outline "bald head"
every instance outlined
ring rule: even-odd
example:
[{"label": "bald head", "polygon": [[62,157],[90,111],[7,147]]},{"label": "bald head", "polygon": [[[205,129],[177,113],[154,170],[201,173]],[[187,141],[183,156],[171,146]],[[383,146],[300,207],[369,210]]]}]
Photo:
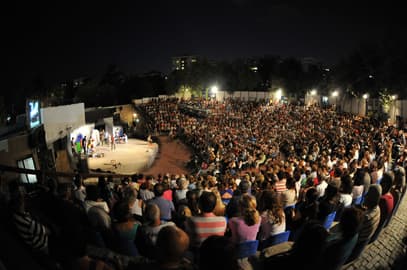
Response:
[{"label": "bald head", "polygon": [[161,264],[165,264],[178,263],[182,259],[184,254],[187,250],[189,246],[189,238],[187,234],[182,230],[175,226],[167,226],[162,228],[159,233],[157,237],[156,248],[157,248],[158,260]]}]

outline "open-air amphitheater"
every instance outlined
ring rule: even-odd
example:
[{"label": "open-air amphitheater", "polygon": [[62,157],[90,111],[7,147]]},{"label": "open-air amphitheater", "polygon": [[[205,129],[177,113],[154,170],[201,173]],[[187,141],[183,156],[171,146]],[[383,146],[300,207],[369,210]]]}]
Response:
[{"label": "open-air amphitheater", "polygon": [[[133,183],[139,195],[152,187],[145,187],[145,183],[167,183],[174,197],[177,190],[191,190],[218,191],[224,210],[220,216],[226,216],[228,221],[232,218],[227,211],[230,198],[222,197],[230,187],[230,193],[239,193],[240,183],[248,181],[250,193],[257,199],[257,206],[262,204],[261,197],[263,192],[271,191],[280,198],[286,219],[284,231],[291,233],[287,239],[265,247],[258,238],[250,239],[260,245],[250,254],[237,260],[243,269],[266,269],[270,265],[278,265],[288,258],[303,258],[294,252],[298,249],[297,241],[301,241],[301,229],[309,220],[302,220],[299,225],[288,218],[292,210],[300,215],[306,192],[314,188],[319,194],[318,205],[329,205],[331,215],[318,216],[318,222],[331,234],[342,229],[341,214],[355,208],[363,215],[353,235],[353,242],[336,242],[338,259],[329,247],[314,254],[321,264],[309,264],[324,269],[404,269],[406,253],[404,239],[407,235],[407,222],[405,192],[405,172],[407,152],[403,149],[406,143],[404,122],[396,122],[396,116],[405,115],[405,108],[400,104],[391,108],[388,121],[382,122],[366,117],[368,108],[365,101],[353,103],[335,101],[326,108],[321,108],[315,97],[307,97],[304,104],[296,105],[276,102],[266,94],[256,93],[256,98],[241,93],[233,99],[219,92],[213,100],[185,100],[171,97],[146,98],[134,102],[137,110],[148,124],[149,132],[164,140],[152,144],[141,141],[132,141],[128,144],[119,145],[113,154],[118,155],[135,147],[141,151],[132,159],[132,153],[125,154],[120,163],[110,163],[106,160],[121,160],[117,158],[99,159],[89,161],[90,168],[110,167],[111,171],[130,175],[121,179]],[[108,239],[93,240],[88,245],[87,254],[92,258],[107,262],[116,269],[118,260],[123,268],[142,261],[138,258],[109,247]],[[159,175],[149,169],[155,166],[160,160],[177,156],[173,148],[164,147],[169,142],[182,145],[192,153],[185,172],[174,172],[177,168],[186,165],[183,161],[165,168],[158,168]],[[367,207],[367,203],[372,200],[368,191],[372,185],[388,192],[378,195],[375,205]],[[382,195],[392,198],[391,209],[385,213],[386,201]],[[375,222],[371,221],[372,209],[379,213]],[[291,190],[296,197],[288,203],[287,195]],[[327,189],[335,191],[335,196],[327,199]],[[327,262],[322,258],[336,258],[337,263]],[[363,192],[359,195],[354,195],[361,184]],[[368,237],[362,241],[357,241],[367,231]],[[196,264],[195,259],[189,252],[187,258]],[[137,161],[141,164],[135,172],[133,166]],[[176,209],[182,205],[173,197]],[[295,265],[302,269],[295,261],[287,266]],[[175,215],[172,220],[178,225]],[[333,217],[328,225],[328,216]],[[137,256],[144,253],[139,249]],[[268,208],[263,205],[261,212]],[[180,182],[188,184],[185,188]]]}]

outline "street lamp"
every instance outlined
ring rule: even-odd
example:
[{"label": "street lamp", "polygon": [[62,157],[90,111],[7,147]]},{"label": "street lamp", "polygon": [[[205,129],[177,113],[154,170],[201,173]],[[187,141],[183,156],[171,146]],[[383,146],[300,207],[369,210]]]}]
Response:
[{"label": "street lamp", "polygon": [[368,114],[368,105],[367,100],[369,96],[369,95],[370,94],[366,93],[362,96],[365,101],[365,116],[369,115]]},{"label": "street lamp", "polygon": [[211,94],[211,97],[216,97],[216,95],[218,91],[218,86],[214,85],[213,85],[210,90]]},{"label": "street lamp", "polygon": [[310,94],[312,95],[310,96],[315,96],[317,94],[317,90],[313,89],[314,90],[311,90]]},{"label": "street lamp", "polygon": [[337,98],[339,94],[339,93],[336,89],[333,93],[332,91],[332,95],[331,93],[332,96],[335,100],[335,105],[334,103],[335,107],[335,111],[337,107]]},{"label": "street lamp", "polygon": [[282,95],[282,89],[280,88],[276,90],[275,95],[276,100],[278,103],[281,99]]}]

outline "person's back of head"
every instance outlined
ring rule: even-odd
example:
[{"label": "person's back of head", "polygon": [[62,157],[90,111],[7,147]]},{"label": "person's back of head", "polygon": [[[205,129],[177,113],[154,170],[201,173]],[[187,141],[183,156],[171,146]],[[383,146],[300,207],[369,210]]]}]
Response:
[{"label": "person's back of head", "polygon": [[239,184],[239,192],[240,190],[241,194],[248,193],[249,191],[250,185],[249,181],[245,180],[242,180]]},{"label": "person's back of head", "polygon": [[336,186],[329,184],[328,185],[325,191],[325,198],[329,200],[333,199],[334,198],[338,195],[338,188]]},{"label": "person's back of head", "polygon": [[159,197],[162,196],[165,190],[163,184],[159,183],[158,183],[154,185],[154,193],[155,197]]},{"label": "person's back of head", "polygon": [[306,191],[305,198],[306,202],[309,203],[316,202],[318,200],[319,196],[319,194],[316,188],[310,188]]},{"label": "person's back of head", "polygon": [[125,200],[123,200],[116,203],[115,204],[113,208],[113,215],[115,219],[115,221],[119,223],[126,222],[131,218],[131,214],[128,202]]},{"label": "person's back of head", "polygon": [[298,238],[295,242],[293,248],[293,255],[294,253],[297,259],[301,259],[302,263],[306,264],[310,263],[311,265],[317,261],[324,250],[326,245],[326,241],[328,234],[327,230],[320,223],[316,221],[311,221],[306,223]]},{"label": "person's back of head", "polygon": [[188,235],[182,230],[175,226],[166,226],[161,229],[158,234],[157,239],[156,246],[157,256],[157,260],[161,266],[164,266],[169,268],[174,267],[181,261],[186,251],[188,250],[190,241]]},{"label": "person's back of head", "polygon": [[72,191],[71,185],[67,183],[62,183],[58,185],[58,194],[60,198],[64,199],[69,200],[71,199]]},{"label": "person's back of head", "polygon": [[213,235],[204,240],[199,250],[199,270],[230,270],[239,269],[237,259],[237,252],[236,247],[230,240],[230,239],[224,236],[217,236]]},{"label": "person's back of head", "polygon": [[152,203],[148,203],[150,204],[147,204],[143,215],[145,224],[150,226],[155,224],[158,223],[159,225],[160,217],[160,211],[159,207],[156,204]]},{"label": "person's back of head", "polygon": [[259,213],[258,213],[256,208],[257,206],[256,199],[250,195],[246,194],[245,194],[243,195],[242,195],[239,201],[239,203],[240,211],[246,224],[249,226],[251,226],[258,223],[260,219]]},{"label": "person's back of head", "polygon": [[353,179],[354,181],[354,185],[356,186],[360,186],[364,184],[365,170],[361,168],[359,168],[354,175]]},{"label": "person's back of head", "polygon": [[369,188],[367,194],[366,194],[364,199],[363,204],[368,209],[372,209],[378,206],[382,192],[381,186],[377,184],[371,184]]},{"label": "person's back of head", "polygon": [[384,173],[381,181],[380,184],[382,188],[382,195],[386,194],[386,193],[390,192],[391,189],[393,185],[394,174],[391,172],[387,172],[385,173]]},{"label": "person's back of head", "polygon": [[352,193],[353,186],[352,184],[352,180],[349,174],[347,174],[341,177],[341,182],[340,189],[341,193],[345,194],[349,194]]},{"label": "person's back of head", "polygon": [[341,228],[343,237],[347,239],[352,237],[358,232],[363,220],[363,211],[359,208],[353,207],[349,207],[351,208],[345,208],[345,209],[342,214],[340,219],[340,223],[339,223]]},{"label": "person's back of head", "polygon": [[80,188],[82,186],[83,182],[83,180],[80,174],[76,174],[74,177],[74,183],[76,188]]},{"label": "person's back of head", "polygon": [[86,188],[86,200],[95,201],[100,198],[100,195],[98,187],[95,185],[87,185]]},{"label": "person's back of head", "polygon": [[216,195],[212,192],[203,191],[199,199],[199,206],[200,210],[204,213],[211,213],[215,209],[217,200]]},{"label": "person's back of head", "polygon": [[98,180],[97,186],[101,189],[107,188],[105,187],[107,186],[105,177],[101,176],[100,177],[99,175]]}]

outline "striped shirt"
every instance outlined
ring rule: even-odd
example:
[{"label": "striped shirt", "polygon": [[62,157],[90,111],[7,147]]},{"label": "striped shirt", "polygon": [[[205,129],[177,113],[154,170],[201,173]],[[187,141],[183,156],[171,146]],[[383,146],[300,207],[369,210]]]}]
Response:
[{"label": "striped shirt", "polygon": [[200,246],[204,240],[210,236],[214,235],[223,236],[225,232],[227,223],[225,217],[221,216],[217,216],[212,213],[205,213],[200,216],[192,216],[190,219],[191,232],[190,232],[192,240],[192,246]]},{"label": "striped shirt", "polygon": [[287,190],[286,183],[286,179],[284,178],[279,181],[275,183],[276,192],[279,193],[283,192]]},{"label": "striped shirt", "polygon": [[48,246],[48,237],[45,226],[41,224],[32,218],[28,212],[15,212],[13,215],[14,224],[16,225],[16,228],[19,235],[24,241],[24,242],[35,250],[47,252]]}]

